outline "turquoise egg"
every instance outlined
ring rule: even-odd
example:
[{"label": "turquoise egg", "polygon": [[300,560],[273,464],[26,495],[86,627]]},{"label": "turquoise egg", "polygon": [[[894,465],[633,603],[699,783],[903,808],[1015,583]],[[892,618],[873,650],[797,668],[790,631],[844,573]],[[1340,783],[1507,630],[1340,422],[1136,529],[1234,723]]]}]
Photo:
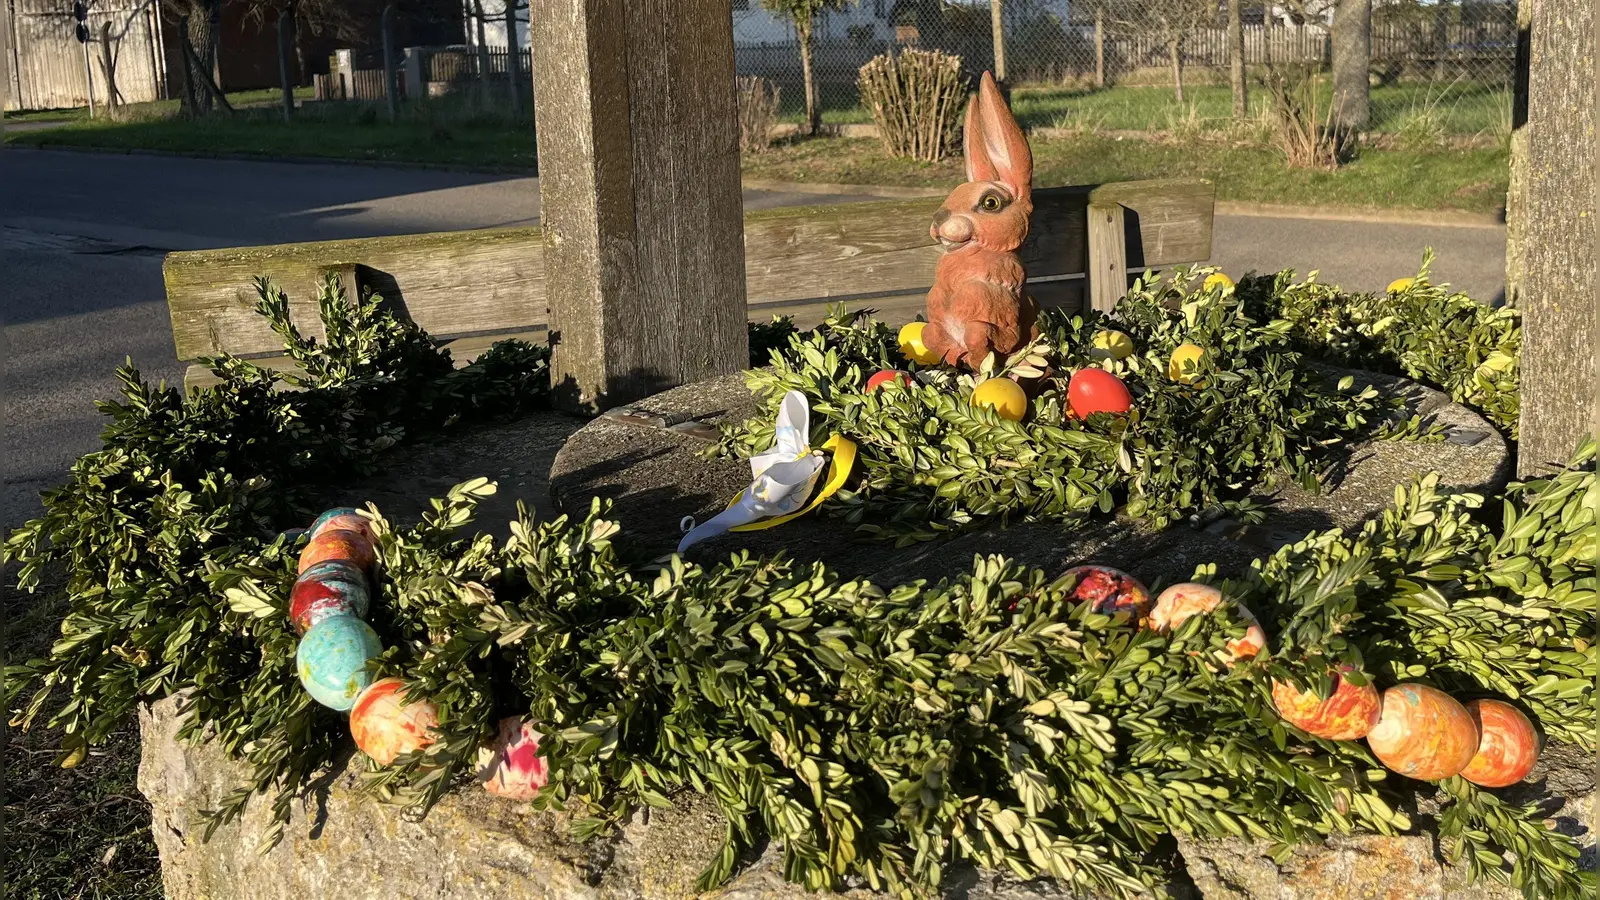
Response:
[{"label": "turquoise egg", "polygon": [[307,530],[306,534],[310,537],[315,537],[320,530],[333,519],[341,517],[353,517],[353,521],[363,522],[367,521],[361,517],[357,509],[348,507],[341,507],[328,510],[320,515]]},{"label": "turquoise egg", "polygon": [[380,639],[370,626],[354,616],[336,615],[322,620],[311,626],[302,637],[296,654],[297,670],[301,683],[317,702],[336,710],[347,711],[353,706],[357,696],[373,681],[373,674],[365,669],[367,662],[382,653]]}]

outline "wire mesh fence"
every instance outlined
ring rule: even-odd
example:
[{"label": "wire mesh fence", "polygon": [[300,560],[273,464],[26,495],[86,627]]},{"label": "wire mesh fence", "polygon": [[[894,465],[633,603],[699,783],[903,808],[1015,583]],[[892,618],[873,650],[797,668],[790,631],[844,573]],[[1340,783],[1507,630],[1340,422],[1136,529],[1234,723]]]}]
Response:
[{"label": "wire mesh fence", "polygon": [[[907,48],[934,49],[960,57],[965,78],[1002,67],[1024,126],[1086,126],[1115,131],[1172,132],[1175,122],[1231,122],[1233,107],[1228,75],[1233,53],[1227,22],[1227,0],[847,0],[841,8],[817,16],[810,43],[810,71],[824,123],[870,123],[858,89],[860,70],[870,59]],[[1370,37],[1370,132],[1429,140],[1492,141],[1510,133],[1511,87],[1516,52],[1516,0],[1374,0]],[[397,48],[397,88],[407,101],[453,95],[491,106],[531,103],[532,54],[524,46],[513,56],[504,43],[504,29],[480,43],[470,28],[462,45]],[[1327,76],[1332,64],[1332,0],[1285,0],[1264,4],[1242,0],[1240,48],[1252,85],[1274,67],[1306,65]],[[734,0],[735,75],[761,77],[780,91],[779,122],[801,122],[805,117],[805,65],[793,21],[771,11],[759,0]],[[357,50],[328,76],[322,98],[375,100],[385,96],[380,52]],[[1249,106],[1253,119],[1265,115],[1266,91],[1255,89]],[[519,76],[523,92],[516,98],[509,81]]]},{"label": "wire mesh fence", "polygon": [[[824,122],[851,123],[871,120],[860,103],[856,75],[867,59],[905,47],[937,49],[960,56],[968,76],[996,67],[997,50],[1003,55],[1006,80],[1029,97],[1017,110],[1028,126],[1084,120],[1115,130],[1165,130],[1175,110],[1192,118],[1231,117],[1228,71],[1232,59],[1225,0],[1001,0],[1001,41],[995,41],[990,0],[859,1],[817,18],[811,48],[813,76]],[[1510,129],[1511,85],[1516,53],[1516,0],[1375,0],[1371,28],[1371,131],[1395,134],[1421,128],[1456,137],[1484,136]],[[1304,64],[1327,73],[1332,63],[1332,0],[1241,4],[1242,57],[1253,82],[1273,66]],[[762,76],[782,89],[784,119],[798,122],[803,116],[803,66],[793,24],[755,1],[735,4],[736,73]],[[1184,103],[1177,102],[1177,80],[1183,83]],[[1256,98],[1251,110],[1260,110],[1265,98]]]}]

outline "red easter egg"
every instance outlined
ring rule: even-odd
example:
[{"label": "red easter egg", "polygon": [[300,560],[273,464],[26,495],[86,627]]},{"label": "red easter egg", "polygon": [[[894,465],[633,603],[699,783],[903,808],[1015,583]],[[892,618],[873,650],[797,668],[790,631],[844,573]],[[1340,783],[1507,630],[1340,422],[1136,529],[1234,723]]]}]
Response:
[{"label": "red easter egg", "polygon": [[1084,419],[1095,413],[1126,414],[1131,407],[1132,397],[1126,385],[1116,376],[1098,368],[1084,368],[1072,374],[1068,387],[1068,409],[1075,418]]},{"label": "red easter egg", "polygon": [[1529,719],[1516,707],[1494,698],[1468,701],[1465,708],[1479,725],[1480,737],[1476,753],[1469,764],[1459,774],[1468,781],[1483,787],[1499,788],[1520,782],[1528,776],[1538,759],[1540,750],[1538,734]]},{"label": "red easter egg", "polygon": [[1272,699],[1280,717],[1290,724],[1312,735],[1332,740],[1354,740],[1366,736],[1378,722],[1381,709],[1380,695],[1371,683],[1359,686],[1345,680],[1336,672],[1333,691],[1327,698],[1320,698],[1312,691],[1301,692],[1292,684],[1273,680],[1272,685]]},{"label": "red easter egg", "polygon": [[870,377],[866,384],[866,391],[870,393],[886,383],[897,381],[907,387],[912,386],[912,381],[908,373],[897,370],[881,370]]},{"label": "red easter egg", "polygon": [[346,561],[362,571],[370,568],[374,561],[375,555],[372,543],[358,532],[344,529],[333,529],[321,532],[309,542],[302,552],[299,561],[298,573],[303,573],[312,566],[325,561]]},{"label": "red easter egg", "polygon": [[1461,773],[1473,759],[1478,750],[1480,737],[1477,724],[1464,706],[1442,691],[1422,684],[1399,684],[1384,691],[1380,719],[1366,736],[1369,748],[1386,767],[1406,777],[1427,781],[1438,781]]},{"label": "red easter egg", "polygon": [[496,737],[492,743],[479,749],[477,761],[479,779],[488,793],[513,800],[524,801],[533,799],[548,780],[548,762],[539,752],[542,736],[535,728],[532,722],[520,717],[508,717],[500,721]]},{"label": "red easter egg", "polygon": [[298,633],[303,634],[321,620],[336,615],[351,615],[364,619],[370,603],[370,594],[367,579],[363,572],[350,563],[341,561],[327,561],[307,568],[296,581],[291,591],[289,615]]},{"label": "red easter egg", "polygon": [[408,697],[402,679],[390,677],[375,681],[358,695],[350,712],[350,728],[357,746],[381,766],[387,766],[402,754],[427,747],[436,741],[433,730],[438,724],[437,709],[430,700]]},{"label": "red easter egg", "polygon": [[1152,603],[1148,589],[1134,577],[1111,567],[1089,565],[1071,568],[1061,577],[1077,579],[1071,594],[1074,600],[1090,602],[1096,612],[1112,615],[1122,612],[1127,612],[1140,619],[1150,611]]}]

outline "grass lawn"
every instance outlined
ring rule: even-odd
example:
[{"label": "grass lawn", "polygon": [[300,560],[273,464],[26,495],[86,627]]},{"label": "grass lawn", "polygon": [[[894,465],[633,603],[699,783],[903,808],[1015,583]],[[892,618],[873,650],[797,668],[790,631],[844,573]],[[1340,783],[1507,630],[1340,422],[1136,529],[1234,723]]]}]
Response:
[{"label": "grass lawn", "polygon": [[[16,112],[6,112],[5,117],[8,122],[53,122],[88,121],[90,117],[88,107]],[[281,91],[276,88],[234,92],[226,94],[230,104],[237,108],[281,103]],[[125,108],[125,116],[136,119],[173,115],[178,111],[180,103],[176,100],[164,100],[144,103],[128,104]],[[311,87],[299,87],[294,89],[294,96],[299,100],[310,100],[314,94]],[[104,107],[97,104],[97,113],[103,113]]]},{"label": "grass lawn", "polygon": [[[1129,139],[1121,140],[1093,134],[1071,138],[1032,140],[1036,185],[1080,184],[1157,177],[1205,177],[1216,181],[1219,199],[1263,203],[1458,210],[1492,213],[1503,204],[1508,178],[1508,154],[1500,149],[1441,152],[1366,150],[1355,161],[1335,172],[1288,168],[1275,150],[1206,144],[1171,144]],[[869,139],[817,139],[777,145],[766,153],[745,158],[743,170],[747,178],[797,182],[885,184],[940,187],[952,186],[963,178],[960,159],[948,159],[935,165],[885,158],[877,141]]]},{"label": "grass lawn", "polygon": [[534,167],[536,159],[531,113],[513,119],[501,109],[477,111],[471,102],[407,104],[398,121],[390,123],[382,103],[308,103],[297,109],[295,122],[285,127],[278,107],[242,108],[232,116],[190,121],[156,114],[124,121],[78,119],[57,128],[6,135],[9,143],[37,146],[70,146],[204,153],[243,153],[365,161],[390,161],[470,166]]},{"label": "grass lawn", "polygon": [[[1442,150],[1365,150],[1356,161],[1334,173],[1284,167],[1277,152],[1268,148],[1193,141],[1181,143],[1117,138],[1093,131],[1071,137],[1033,139],[1038,184],[1072,184],[1154,177],[1197,176],[1215,179],[1221,200],[1493,212],[1503,203],[1507,179],[1507,153],[1502,149]],[[534,132],[525,115],[512,116],[500,108],[479,108],[469,98],[405,106],[399,121],[390,124],[380,104],[308,103],[298,111],[295,123],[285,127],[274,108],[242,109],[234,117],[195,121],[156,116],[129,121],[77,120],[53,129],[7,134],[11,143],[39,146],[85,146],[206,153],[244,153],[366,161],[386,161],[534,169],[536,162]],[[812,183],[865,183],[946,187],[961,179],[960,162],[954,159],[932,166],[885,158],[876,140],[818,139],[781,143],[768,152],[744,159],[744,173],[749,178]],[[1038,118],[1052,95],[1020,95],[1017,107]]]},{"label": "grass lawn", "polygon": [[[1170,86],[1120,86],[1099,90],[1054,86],[1022,85],[1013,90],[1012,103],[1019,122],[1028,128],[1086,124],[1106,130],[1166,131],[1183,120],[1219,123],[1232,117],[1232,94],[1228,86],[1186,85],[1184,103],[1179,105]],[[1440,84],[1395,84],[1371,89],[1372,131],[1391,134],[1407,132],[1421,117],[1437,133],[1454,136],[1497,134],[1510,128],[1511,102],[1509,89],[1480,84],[1447,82]],[[859,105],[853,87],[825,94],[824,121],[838,125],[872,122],[866,109]],[[803,102],[797,91],[782,93],[780,117],[789,123],[803,120]],[[1265,113],[1267,98],[1264,88],[1255,86],[1249,102],[1253,116]]]}]

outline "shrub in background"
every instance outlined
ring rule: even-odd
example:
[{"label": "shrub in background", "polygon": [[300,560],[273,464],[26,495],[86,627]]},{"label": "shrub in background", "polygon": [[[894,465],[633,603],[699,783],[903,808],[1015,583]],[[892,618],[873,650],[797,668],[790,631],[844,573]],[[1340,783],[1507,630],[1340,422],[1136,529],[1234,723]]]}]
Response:
[{"label": "shrub in background", "polygon": [[886,151],[892,156],[936,162],[955,149],[960,118],[966,99],[966,87],[961,75],[961,58],[943,52],[908,49],[878,56],[860,68],[859,85],[862,102],[870,111],[878,127]]},{"label": "shrub in background", "polygon": [[742,153],[754,153],[763,151],[770,146],[772,129],[776,122],[780,103],[780,88],[759,76],[740,76],[736,81],[737,112],[740,136],[740,148]]},{"label": "shrub in background", "polygon": [[1292,65],[1282,68],[1271,68],[1264,80],[1279,148],[1284,152],[1288,165],[1295,167],[1334,169],[1347,160],[1354,145],[1353,137],[1334,127],[1335,110],[1332,99],[1323,100],[1320,95],[1315,68],[1305,65]]}]

